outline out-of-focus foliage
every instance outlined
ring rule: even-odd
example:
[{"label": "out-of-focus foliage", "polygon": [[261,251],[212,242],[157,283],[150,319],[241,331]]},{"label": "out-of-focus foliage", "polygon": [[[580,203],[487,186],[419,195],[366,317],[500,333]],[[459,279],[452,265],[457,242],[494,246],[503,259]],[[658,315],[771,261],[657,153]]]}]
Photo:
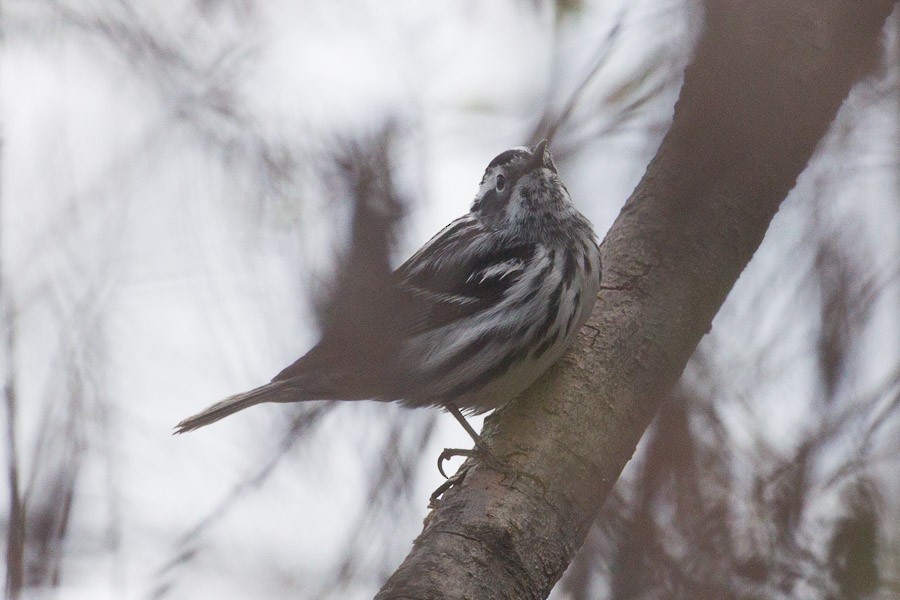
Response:
[{"label": "out-of-focus foliage", "polygon": [[[317,323],[365,323],[366,274],[396,263],[466,208],[486,162],[499,150],[550,134],[560,170],[574,198],[602,232],[614,218],[665,131],[699,19],[692,2],[420,2],[297,2],[87,0],[9,0],[3,4],[2,175],[0,186],[0,299],[2,303],[6,493],[3,497],[8,596],[369,598],[405,554],[424,514],[428,494],[439,482],[433,463],[440,448],[467,442],[455,423],[434,412],[371,404],[260,407],[190,436],[168,437],[170,425],[211,401],[266,380],[314,343]],[[900,596],[900,437],[897,405],[900,401],[900,265],[900,143],[897,14],[886,36],[885,67],[859,84],[714,324],[553,597],[558,598],[883,598]],[[401,221],[394,198],[403,198],[408,215]]]}]

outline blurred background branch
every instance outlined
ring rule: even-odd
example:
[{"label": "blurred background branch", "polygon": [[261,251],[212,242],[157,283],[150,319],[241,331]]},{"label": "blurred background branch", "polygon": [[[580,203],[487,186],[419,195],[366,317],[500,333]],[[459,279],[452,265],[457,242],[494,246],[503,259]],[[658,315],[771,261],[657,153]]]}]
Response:
[{"label": "blurred background branch", "polygon": [[[393,190],[406,203],[389,260],[394,266],[442,226],[467,209],[485,163],[499,151],[554,129],[554,155],[571,194],[602,232],[611,224],[665,133],[703,11],[694,1],[433,3],[305,2],[75,0],[7,0],[2,6],[2,185],[0,189],[0,300],[3,304],[4,448],[8,490],[2,501],[8,596],[235,597],[370,598],[407,553],[438,479],[432,463],[440,448],[465,444],[464,433],[437,413],[367,403],[309,408],[261,407],[191,438],[171,440],[171,423],[212,401],[266,380],[315,342],[319,301],[334,292],[352,235],[354,157],[340,169],[335,159],[376,139],[386,122],[396,124],[387,157]],[[900,20],[895,12],[885,32],[882,65],[855,88],[697,352],[653,427],[553,597],[562,598],[690,597],[700,589],[730,597],[897,597],[900,593],[898,382],[900,155]]]}]

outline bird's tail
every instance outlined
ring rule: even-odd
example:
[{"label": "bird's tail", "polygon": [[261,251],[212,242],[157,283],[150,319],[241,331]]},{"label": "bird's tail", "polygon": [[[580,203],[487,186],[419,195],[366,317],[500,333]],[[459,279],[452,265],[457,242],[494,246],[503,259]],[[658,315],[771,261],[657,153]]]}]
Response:
[{"label": "bird's tail", "polygon": [[231,396],[182,421],[175,426],[174,434],[181,434],[208,425],[234,413],[257,404],[269,402],[286,402],[307,399],[298,397],[297,388],[291,385],[291,381],[274,381],[249,391]]}]

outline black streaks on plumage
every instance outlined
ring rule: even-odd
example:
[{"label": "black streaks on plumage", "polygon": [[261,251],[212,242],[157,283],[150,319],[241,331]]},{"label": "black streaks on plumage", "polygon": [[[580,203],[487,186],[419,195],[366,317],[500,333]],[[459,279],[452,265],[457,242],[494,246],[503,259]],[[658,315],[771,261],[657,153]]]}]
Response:
[{"label": "black streaks on plumage", "polygon": [[528,158],[531,156],[531,152],[523,149],[511,149],[503,152],[495,157],[489,164],[486,169],[486,173],[493,168],[507,164],[517,158]]},{"label": "black streaks on plumage", "polygon": [[428,374],[429,379],[440,379],[446,376],[469,359],[481,352],[496,335],[494,331],[488,331],[479,335],[454,354],[448,357],[448,359],[430,371]]},{"label": "black streaks on plumage", "polygon": [[540,292],[544,281],[550,273],[554,266],[551,254],[551,259],[542,267],[540,272],[536,275],[528,292],[516,300],[514,307],[520,307],[528,304],[532,302],[537,294]]},{"label": "black streaks on plumage", "polygon": [[576,267],[576,258],[573,252],[566,250],[565,255],[564,263],[563,282],[569,282],[573,281]]},{"label": "black streaks on plumage", "polygon": [[551,326],[555,323],[558,317],[563,286],[561,283],[556,288],[550,297],[546,311],[546,315],[543,322],[535,333],[532,339],[536,342],[544,338],[549,331]]},{"label": "black streaks on plumage", "polygon": [[445,231],[440,239],[448,241],[461,234],[466,230],[474,231],[474,230],[478,229],[478,224],[472,219],[458,219],[456,222],[451,224]]},{"label": "black streaks on plumage", "polygon": [[454,254],[460,248],[472,243],[482,232],[482,226],[474,219],[468,216],[456,220],[445,228],[425,244],[421,249],[394,271],[393,276],[397,281],[407,280],[418,276],[419,272],[435,267],[435,259]]},{"label": "black streaks on plumage", "polygon": [[[462,284],[461,293],[465,295],[477,298],[491,298],[499,302],[507,290],[522,276],[525,267],[533,258],[537,249],[534,244],[522,244],[502,249],[473,261],[470,266],[470,274]],[[492,273],[487,273],[494,267],[509,263],[516,263],[520,266],[515,269]]]},{"label": "black streaks on plumage", "polygon": [[453,388],[449,393],[449,397],[453,397],[462,395],[466,393],[475,391],[494,380],[499,378],[504,374],[516,363],[524,359],[528,353],[527,348],[522,348],[516,351],[506,354],[503,358],[473,378],[469,379]]},{"label": "black streaks on plumage", "polygon": [[473,204],[472,211],[474,212],[479,211],[484,214],[495,214],[504,210],[509,201],[509,194],[499,194],[496,190],[492,189],[486,192],[479,202]]},{"label": "black streaks on plumage", "polygon": [[581,295],[581,289],[576,294],[572,302],[573,309],[570,314],[565,328],[564,335],[568,336],[575,318],[578,312],[577,308],[579,307]]},{"label": "black streaks on plumage", "polygon": [[[398,287],[401,296],[398,300],[397,310],[403,313],[400,318],[405,324],[407,333],[412,335],[439,328],[489,309],[503,301],[509,291],[522,277],[525,267],[534,257],[537,251],[536,244],[527,243],[501,248],[488,249],[484,253],[469,257],[465,260],[452,259],[466,254],[451,248],[443,260],[398,270],[398,274],[402,277]],[[455,236],[454,244],[465,244],[468,231],[462,227]],[[497,265],[505,265],[503,269],[491,272]],[[475,236],[480,233],[473,229]]]},{"label": "black streaks on plumage", "polygon": [[559,330],[557,330],[539,345],[537,347],[534,351],[532,355],[534,359],[540,358],[549,348],[555,344],[558,339],[559,335]]}]

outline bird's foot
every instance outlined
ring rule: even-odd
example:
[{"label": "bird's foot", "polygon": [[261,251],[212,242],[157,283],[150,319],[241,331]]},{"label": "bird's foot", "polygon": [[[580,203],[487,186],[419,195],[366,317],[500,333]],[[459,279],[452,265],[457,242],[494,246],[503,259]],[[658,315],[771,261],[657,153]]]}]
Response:
[{"label": "bird's foot", "polygon": [[443,463],[452,458],[462,456],[462,457],[479,459],[492,458],[490,454],[482,447],[477,447],[472,449],[446,448],[442,451],[438,458],[437,462],[438,472],[446,479],[450,479],[443,469]]},{"label": "bird's foot", "polygon": [[469,466],[463,466],[451,477],[450,477],[437,488],[432,493],[429,499],[428,509],[432,509],[436,508],[442,495],[451,488],[462,483],[469,470]]},{"label": "bird's foot", "polygon": [[521,475],[506,462],[496,457],[484,448],[483,443],[471,449],[445,448],[438,457],[438,470],[447,480],[436,489],[430,497],[429,508],[434,508],[443,494],[453,487],[462,483],[471,467],[465,464],[451,477],[446,476],[442,463],[452,458],[460,456],[472,459],[504,476],[504,481],[515,481]]}]

